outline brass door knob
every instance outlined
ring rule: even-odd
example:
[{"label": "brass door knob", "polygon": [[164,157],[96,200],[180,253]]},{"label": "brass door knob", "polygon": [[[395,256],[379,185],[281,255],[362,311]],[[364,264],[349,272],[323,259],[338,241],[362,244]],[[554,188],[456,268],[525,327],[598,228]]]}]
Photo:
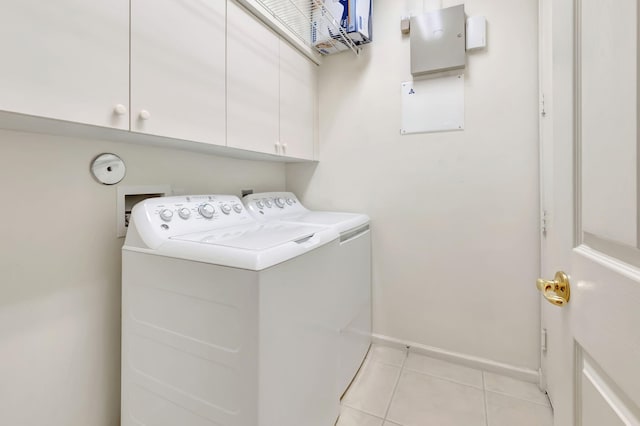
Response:
[{"label": "brass door knob", "polygon": [[555,279],[551,281],[542,279],[537,279],[537,288],[542,293],[546,300],[555,305],[561,307],[567,304],[570,299],[570,284],[568,275],[560,270],[555,276]]}]

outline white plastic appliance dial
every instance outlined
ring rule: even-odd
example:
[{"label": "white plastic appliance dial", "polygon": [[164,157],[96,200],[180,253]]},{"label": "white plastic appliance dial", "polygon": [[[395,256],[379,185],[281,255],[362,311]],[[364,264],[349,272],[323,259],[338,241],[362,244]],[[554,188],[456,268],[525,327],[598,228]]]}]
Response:
[{"label": "white plastic appliance dial", "polygon": [[172,211],[168,209],[162,209],[160,213],[160,217],[163,221],[168,222],[172,220],[173,216],[173,211]]},{"label": "white plastic appliance dial", "polygon": [[184,207],[178,211],[179,217],[185,220],[189,219],[191,212],[188,208]]},{"label": "white plastic appliance dial", "polygon": [[215,211],[214,207],[210,204],[206,203],[199,206],[198,210],[200,214],[204,217],[208,219],[211,219],[214,215]]}]

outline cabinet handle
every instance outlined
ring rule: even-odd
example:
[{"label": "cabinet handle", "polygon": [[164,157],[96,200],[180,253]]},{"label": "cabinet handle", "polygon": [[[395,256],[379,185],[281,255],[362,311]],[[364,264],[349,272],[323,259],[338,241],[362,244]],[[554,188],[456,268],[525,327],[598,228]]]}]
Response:
[{"label": "cabinet handle", "polygon": [[141,110],[139,115],[141,120],[147,120],[151,117],[151,113],[149,111],[145,110]]},{"label": "cabinet handle", "polygon": [[278,142],[276,142],[275,145],[275,150],[276,154],[280,154],[280,150],[281,144]]},{"label": "cabinet handle", "polygon": [[127,112],[127,108],[125,105],[121,104],[117,104],[114,108],[114,113],[117,115],[125,115]]},{"label": "cabinet handle", "polygon": [[283,143],[282,146],[282,154],[285,155],[286,155],[287,144],[285,143]]}]

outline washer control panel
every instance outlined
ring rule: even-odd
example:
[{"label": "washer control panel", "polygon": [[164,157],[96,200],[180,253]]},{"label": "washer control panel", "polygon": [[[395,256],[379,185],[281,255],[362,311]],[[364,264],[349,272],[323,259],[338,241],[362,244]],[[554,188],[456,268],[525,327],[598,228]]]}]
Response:
[{"label": "washer control panel", "polygon": [[150,225],[151,229],[165,236],[185,234],[205,230],[223,228],[238,225],[254,220],[246,210],[238,197],[230,195],[196,195],[194,196],[182,196],[151,198],[145,200],[136,205],[133,210],[132,215],[138,227]]},{"label": "washer control panel", "polygon": [[295,214],[300,214],[308,211],[299,201],[293,192],[270,192],[266,193],[259,193],[246,195],[242,200],[247,210],[257,218],[273,219]]}]

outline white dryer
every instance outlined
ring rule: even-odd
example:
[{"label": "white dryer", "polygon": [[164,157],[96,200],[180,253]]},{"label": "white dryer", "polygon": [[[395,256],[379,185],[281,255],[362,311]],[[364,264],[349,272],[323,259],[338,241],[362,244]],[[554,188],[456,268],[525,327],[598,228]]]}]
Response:
[{"label": "white dryer", "polygon": [[335,274],[335,300],[339,334],[337,352],[339,356],[339,365],[337,376],[338,396],[342,395],[349,385],[363,362],[371,343],[372,324],[371,301],[371,239],[369,227],[370,218],[364,214],[317,211],[311,211],[304,207],[294,194],[290,192],[251,193],[243,198],[244,205],[254,217],[266,223],[284,223],[304,225],[329,226],[339,233],[339,256],[332,268]]},{"label": "white dryer", "polygon": [[329,266],[338,261],[339,235],[334,229],[306,224],[258,223],[244,208],[239,198],[234,196],[210,195],[157,198],[145,200],[134,207],[122,255],[122,425],[187,426],[332,426],[338,416],[339,405],[331,375],[338,367],[334,351],[336,319],[331,308],[334,304],[333,295],[326,284],[334,278]]}]

